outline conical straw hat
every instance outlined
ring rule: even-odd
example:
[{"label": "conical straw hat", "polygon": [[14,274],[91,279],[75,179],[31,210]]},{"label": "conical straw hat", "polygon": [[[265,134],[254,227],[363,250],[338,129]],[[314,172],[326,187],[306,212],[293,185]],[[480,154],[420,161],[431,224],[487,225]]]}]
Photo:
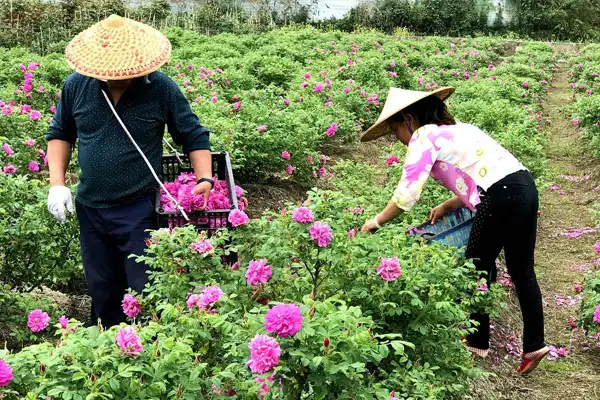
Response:
[{"label": "conical straw hat", "polygon": [[169,60],[171,52],[171,45],[168,39],[159,31],[149,26],[130,19],[112,15],[106,19],[95,24],[74,37],[65,49],[66,58],[70,67],[83,75],[104,80],[121,80],[134,78],[146,75],[158,69]]},{"label": "conical straw hat", "polygon": [[434,95],[444,101],[454,92],[455,87],[443,87],[436,90],[427,92],[419,91],[415,91],[396,88],[390,88],[387,98],[382,111],[375,124],[368,129],[361,137],[361,142],[365,142],[377,139],[385,135],[392,133],[391,129],[386,122],[393,115],[411,105],[429,96]]}]

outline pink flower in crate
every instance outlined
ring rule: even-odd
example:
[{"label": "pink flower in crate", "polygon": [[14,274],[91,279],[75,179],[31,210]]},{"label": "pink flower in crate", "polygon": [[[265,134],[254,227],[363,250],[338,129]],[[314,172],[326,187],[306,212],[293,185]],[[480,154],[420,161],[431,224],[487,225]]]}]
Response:
[{"label": "pink flower in crate", "polygon": [[123,311],[128,317],[135,318],[141,311],[141,304],[138,298],[130,294],[126,294],[122,302],[122,307]]},{"label": "pink flower in crate", "polygon": [[121,355],[134,357],[139,355],[143,350],[143,346],[141,340],[132,327],[125,327],[127,328],[122,328],[117,332],[115,340],[117,345],[121,350]]},{"label": "pink flower in crate", "polygon": [[15,153],[14,152],[12,148],[8,143],[4,143],[2,147],[3,150],[7,156],[11,156]]},{"label": "pink flower in crate", "polygon": [[60,324],[62,329],[65,330],[67,329],[69,320],[65,315],[61,316],[58,320]]},{"label": "pink flower in crate", "polygon": [[593,248],[596,253],[600,254],[600,241],[594,244]]},{"label": "pink flower in crate", "polygon": [[28,316],[27,326],[31,329],[32,332],[38,332],[42,331],[47,328],[50,321],[50,318],[48,314],[40,309],[32,310]]},{"label": "pink flower in crate", "polygon": [[397,257],[393,257],[389,258],[382,257],[380,260],[380,264],[377,269],[377,273],[380,277],[386,281],[393,281],[399,278],[402,274],[401,266]]},{"label": "pink flower in crate", "polygon": [[399,159],[396,155],[390,155],[385,161],[388,166],[391,166],[395,164],[399,163],[400,160]]},{"label": "pink flower in crate", "polygon": [[262,259],[258,260],[251,260],[247,269],[245,276],[248,284],[253,285],[257,285],[261,283],[265,283],[269,281],[272,275],[272,266],[268,264],[266,259]]},{"label": "pink flower in crate", "polygon": [[25,142],[25,143],[28,149],[29,148],[30,148],[34,146],[35,144],[35,140],[34,140],[30,138],[28,138]]},{"label": "pink flower in crate", "polygon": [[333,236],[331,228],[328,224],[323,222],[317,221],[311,227],[309,232],[310,234],[310,238],[320,247],[327,247],[331,243]]},{"label": "pink flower in crate", "polygon": [[196,252],[200,254],[204,254],[208,253],[214,249],[214,247],[210,241],[206,239],[200,239],[189,245],[189,247],[191,250]]},{"label": "pink flower in crate", "polygon": [[40,168],[40,165],[35,161],[30,161],[30,164],[29,162],[28,167],[29,171],[34,172],[39,172]]},{"label": "pink flower in crate", "polygon": [[13,379],[13,372],[11,367],[5,361],[0,359],[0,387],[4,387],[8,385]]},{"label": "pink flower in crate", "polygon": [[6,164],[3,168],[4,173],[7,175],[11,175],[16,173],[16,167],[12,164],[8,163],[10,164]]},{"label": "pink flower in crate", "polygon": [[281,157],[285,160],[290,160],[291,156],[289,152],[285,151],[284,150],[281,154]]},{"label": "pink flower in crate", "polygon": [[600,324],[600,305],[598,305],[594,312],[594,314],[593,318],[594,322],[595,322]]},{"label": "pink flower in crate", "polygon": [[281,337],[286,337],[293,336],[301,329],[303,320],[300,309],[296,304],[281,304],[275,306],[266,313],[265,320],[265,328],[268,332],[275,333]]},{"label": "pink flower in crate", "polygon": [[249,344],[250,354],[250,359],[247,363],[253,373],[257,373],[262,374],[272,369],[278,365],[281,352],[281,349],[277,341],[269,336],[257,334],[251,341]]},{"label": "pink flower in crate", "polygon": [[234,210],[229,214],[228,221],[233,225],[231,226],[235,227],[247,224],[250,221],[248,216],[242,211],[238,210]]},{"label": "pink flower in crate", "polygon": [[292,218],[297,222],[303,224],[311,223],[314,221],[314,217],[310,208],[306,207],[300,207],[295,209],[292,213]]}]

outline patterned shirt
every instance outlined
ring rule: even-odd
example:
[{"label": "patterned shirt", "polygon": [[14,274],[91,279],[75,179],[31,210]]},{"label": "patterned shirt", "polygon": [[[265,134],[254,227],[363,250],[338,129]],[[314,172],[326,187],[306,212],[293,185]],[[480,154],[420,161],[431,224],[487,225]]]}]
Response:
[{"label": "patterned shirt", "polygon": [[[77,190],[77,200],[88,207],[106,208],[133,203],[157,190],[157,185],[144,161],[131,142],[109,107],[102,93],[106,86],[102,81],[74,73],[66,79],[56,113],[46,136],[47,140],[62,140],[78,144],[78,158],[81,172]],[[136,86],[126,91],[117,103],[115,108],[123,122],[152,165],[156,173],[161,173],[162,141],[166,126],[176,144],[182,146],[185,153],[203,149],[210,150],[209,130],[201,125],[199,120],[192,110],[189,103],[175,82],[169,76],[157,71],[138,79]]]},{"label": "patterned shirt", "polygon": [[394,193],[392,200],[398,207],[406,211],[410,210],[418,200],[425,184],[430,175],[460,198],[467,207],[474,210],[476,205],[480,203],[478,187],[485,190],[509,174],[526,169],[510,152],[478,128],[469,124],[459,123],[455,125],[426,125],[415,131],[409,143],[402,177]]}]

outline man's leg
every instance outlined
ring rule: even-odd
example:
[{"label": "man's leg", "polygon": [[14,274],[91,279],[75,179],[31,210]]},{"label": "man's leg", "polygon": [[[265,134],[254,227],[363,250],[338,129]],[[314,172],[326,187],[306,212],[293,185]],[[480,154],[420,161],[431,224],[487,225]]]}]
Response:
[{"label": "man's leg", "polygon": [[123,261],[119,254],[116,244],[106,232],[104,222],[100,210],[93,209],[76,202],[76,209],[80,226],[80,234],[81,252],[85,278],[89,293],[92,299],[92,319],[91,324],[96,325],[98,317],[105,328],[124,322],[125,316],[121,309],[122,294],[125,286],[125,277],[123,271]]},{"label": "man's leg", "polygon": [[123,260],[124,270],[128,287],[134,290],[138,293],[142,292],[148,279],[147,272],[148,268],[146,264],[137,262],[135,258],[129,258],[130,254],[143,255],[146,248],[145,240],[150,236],[148,230],[153,230],[157,229],[157,225],[156,216],[154,208],[154,196],[149,198],[143,199],[135,204],[123,208],[119,210],[119,214],[114,216],[113,222],[116,228],[113,233],[116,237],[120,253]]}]

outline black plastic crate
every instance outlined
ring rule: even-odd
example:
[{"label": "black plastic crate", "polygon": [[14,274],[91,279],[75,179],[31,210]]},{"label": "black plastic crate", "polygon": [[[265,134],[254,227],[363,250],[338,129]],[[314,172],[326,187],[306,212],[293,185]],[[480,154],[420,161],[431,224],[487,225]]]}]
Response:
[{"label": "black plastic crate", "polygon": [[[164,228],[169,228],[182,226],[186,224],[193,224],[198,230],[206,231],[210,235],[220,228],[225,228],[232,229],[231,225],[228,221],[228,216],[233,210],[238,208],[238,204],[235,189],[235,183],[232,171],[229,155],[227,152],[212,152],[212,175],[217,177],[220,181],[225,181],[227,185],[229,201],[231,206],[231,209],[214,210],[194,211],[187,213],[190,222],[186,221],[180,211],[169,212],[162,209],[160,202],[160,189],[157,193],[156,200],[156,211],[159,227]],[[188,155],[181,155],[167,154],[162,157],[161,175],[163,182],[173,182],[181,173],[188,172],[194,173]]]}]

